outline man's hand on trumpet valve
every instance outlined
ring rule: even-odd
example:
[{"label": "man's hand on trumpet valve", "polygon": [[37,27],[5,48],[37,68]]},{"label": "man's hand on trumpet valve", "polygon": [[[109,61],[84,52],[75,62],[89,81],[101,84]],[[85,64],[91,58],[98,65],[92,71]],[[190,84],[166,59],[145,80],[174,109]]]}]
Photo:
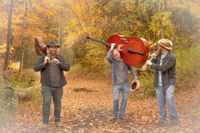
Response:
[{"label": "man's hand on trumpet valve", "polygon": [[152,64],[151,60],[147,60],[147,62],[145,62],[149,65],[153,65]]},{"label": "man's hand on trumpet valve", "polygon": [[158,49],[153,53],[149,56],[153,58],[156,57],[160,54],[160,51],[161,53],[160,49],[161,48]]}]

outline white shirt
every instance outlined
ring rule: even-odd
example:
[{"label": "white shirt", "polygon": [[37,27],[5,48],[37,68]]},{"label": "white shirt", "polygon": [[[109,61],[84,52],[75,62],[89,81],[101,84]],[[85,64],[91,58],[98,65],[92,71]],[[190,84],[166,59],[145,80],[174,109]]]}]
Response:
[{"label": "white shirt", "polygon": [[[162,86],[162,82],[161,71],[158,71],[158,77],[159,83],[158,81],[159,86]],[[166,55],[161,55],[160,65],[162,65],[163,61],[163,58],[167,55],[165,54]]]}]

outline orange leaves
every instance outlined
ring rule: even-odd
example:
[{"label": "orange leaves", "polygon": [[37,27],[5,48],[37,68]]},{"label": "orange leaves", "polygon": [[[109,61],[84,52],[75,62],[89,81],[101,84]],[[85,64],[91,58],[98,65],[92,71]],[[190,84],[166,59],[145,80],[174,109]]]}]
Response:
[{"label": "orange leaves", "polygon": [[20,46],[22,42],[22,38],[24,38],[24,45],[28,45],[32,44],[34,39],[36,36],[40,36],[44,38],[45,39],[55,39],[56,37],[48,31],[49,29],[49,24],[50,20],[54,17],[54,14],[52,10],[51,11],[49,6],[44,2],[40,2],[32,1],[31,6],[29,2],[27,16],[24,16],[25,13],[24,6],[23,2],[15,5],[15,9],[13,15],[13,23],[12,21],[13,27],[13,45],[14,47],[18,47]]}]

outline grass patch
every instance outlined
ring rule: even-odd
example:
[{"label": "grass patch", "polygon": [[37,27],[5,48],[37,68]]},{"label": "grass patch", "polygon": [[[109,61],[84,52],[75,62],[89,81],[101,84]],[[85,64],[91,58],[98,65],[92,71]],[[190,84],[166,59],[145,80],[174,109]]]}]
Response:
[{"label": "grass patch", "polygon": [[139,90],[133,93],[130,93],[130,98],[145,98],[151,96],[149,97],[154,96],[155,96],[155,88],[153,86],[153,70],[149,69],[148,70],[147,72],[139,73],[138,74],[139,78],[140,86]]},{"label": "grass patch", "polygon": [[84,67],[80,64],[77,64],[73,66],[69,72],[71,76],[78,77],[83,77],[85,79],[101,79],[110,78],[111,76],[110,77],[111,73],[111,67],[109,63],[107,62],[108,63],[103,62],[105,63],[102,62],[102,64],[100,64],[97,66]]},{"label": "grass patch", "polygon": [[[39,73],[34,72],[32,69],[24,69],[24,70],[21,76],[18,72],[12,70],[8,71],[9,76],[8,77],[8,83],[7,85],[3,84],[3,80],[1,76],[0,81],[0,85],[1,89],[6,87],[7,86],[11,86],[15,91],[17,97],[18,95],[18,100],[21,105],[20,106],[24,104],[28,104],[30,106],[38,106],[41,101],[42,101],[41,98],[40,88],[39,77],[40,79]],[[22,94],[22,98],[20,99],[18,94]],[[21,100],[23,99],[25,101],[21,102]],[[23,94],[24,94],[28,94],[24,96]]]},{"label": "grass patch", "polygon": [[178,50],[176,51],[177,63],[177,67],[176,71],[177,75],[177,90],[187,89],[195,86],[195,83],[198,78],[200,74],[200,69],[199,71],[200,65],[200,45],[196,45],[196,46],[186,49]]},{"label": "grass patch", "polygon": [[5,84],[4,83],[3,78],[4,77],[0,76],[0,89],[1,89],[5,88]]}]

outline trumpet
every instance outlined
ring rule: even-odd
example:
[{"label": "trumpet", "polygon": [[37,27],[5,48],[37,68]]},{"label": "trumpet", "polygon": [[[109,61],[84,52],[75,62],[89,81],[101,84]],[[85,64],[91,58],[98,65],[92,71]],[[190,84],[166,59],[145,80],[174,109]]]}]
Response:
[{"label": "trumpet", "polygon": [[[150,55],[148,60],[152,61],[154,59],[159,55],[161,51],[159,50],[161,49],[157,49],[155,52]],[[147,71],[148,66],[147,61],[146,61],[144,65],[139,69],[140,72],[144,72]]]}]

